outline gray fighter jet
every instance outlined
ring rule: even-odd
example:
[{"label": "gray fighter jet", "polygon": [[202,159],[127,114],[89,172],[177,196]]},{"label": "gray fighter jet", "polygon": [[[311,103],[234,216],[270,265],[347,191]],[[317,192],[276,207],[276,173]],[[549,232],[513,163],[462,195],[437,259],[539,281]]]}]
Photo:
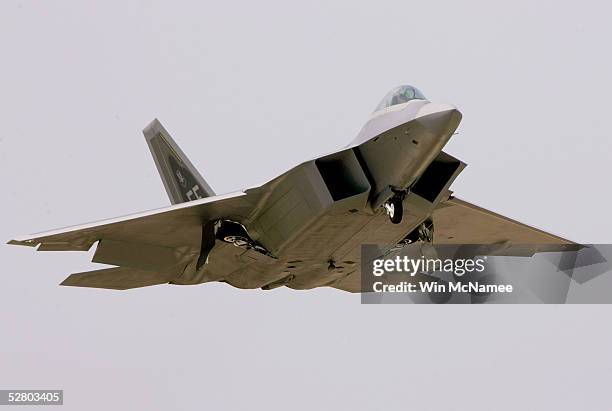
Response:
[{"label": "gray fighter jet", "polygon": [[352,143],[336,152],[303,162],[263,185],[224,195],[216,195],[157,119],[143,130],[172,206],[108,220],[18,238],[8,243],[33,247],[40,251],[87,251],[97,242],[93,261],[115,267],[70,275],[61,285],[115,289],[127,289],[165,283],[187,285],[215,281],[225,282],[239,288],[269,289],[285,286],[295,289],[308,289],[325,286],[353,292],[362,292],[360,277],[360,252],[362,244],[384,244],[395,247],[414,242],[437,244],[491,244],[503,249],[513,245],[540,244],[539,251],[573,246],[572,242],[512,220],[454,197],[448,188],[467,164],[442,151],[460,123],[462,115],[454,106],[430,102],[413,86],[400,86],[387,94]]}]

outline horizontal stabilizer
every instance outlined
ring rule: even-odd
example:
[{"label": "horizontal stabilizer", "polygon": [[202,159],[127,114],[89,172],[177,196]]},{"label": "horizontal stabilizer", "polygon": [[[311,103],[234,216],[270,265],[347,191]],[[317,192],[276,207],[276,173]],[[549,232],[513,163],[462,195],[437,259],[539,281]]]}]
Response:
[{"label": "horizontal stabilizer", "polygon": [[124,267],[117,267],[113,268],[85,272],[72,274],[65,279],[60,285],[69,286],[99,288],[108,289],[123,290],[149,286],[168,283],[178,276],[175,274],[166,274]]}]

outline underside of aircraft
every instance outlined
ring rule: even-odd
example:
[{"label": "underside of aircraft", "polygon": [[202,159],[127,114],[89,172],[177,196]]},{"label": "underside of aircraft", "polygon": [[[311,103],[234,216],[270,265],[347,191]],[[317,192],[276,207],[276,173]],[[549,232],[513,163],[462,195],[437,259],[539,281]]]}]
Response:
[{"label": "underside of aircraft", "polygon": [[271,289],[284,286],[299,290],[327,286],[352,292],[361,292],[361,244],[382,244],[390,249],[417,242],[425,244],[493,244],[496,255],[532,255],[536,252],[569,250],[575,243],[518,222],[456,198],[449,187],[467,164],[442,151],[461,121],[461,113],[453,106],[429,102],[414,86],[399,86],[385,97],[352,143],[334,153],[303,162],[263,185],[224,195],[216,195],[157,119],[143,130],[172,206],[113,219],[12,239],[9,244],[37,247],[38,251],[87,251],[97,243],[93,261],[114,266],[110,268],[69,275],[61,285],[115,289],[126,289],[166,283],[185,285],[219,281],[241,288]]}]

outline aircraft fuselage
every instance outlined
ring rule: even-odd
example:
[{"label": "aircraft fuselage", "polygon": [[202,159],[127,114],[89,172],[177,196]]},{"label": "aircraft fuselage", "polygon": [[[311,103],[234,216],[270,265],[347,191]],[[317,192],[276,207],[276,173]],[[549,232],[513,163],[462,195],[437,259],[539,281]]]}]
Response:
[{"label": "aircraft fuselage", "polygon": [[[210,262],[199,269],[192,263],[174,283],[191,284],[212,281],[225,281],[239,288],[271,288],[284,285],[298,289],[308,289],[335,282],[359,269],[360,251],[362,243],[397,244],[429,217],[437,204],[449,196],[448,186],[465,165],[441,151],[453,134],[461,119],[461,113],[453,106],[435,104],[422,100],[414,100],[375,113],[351,145],[337,152],[301,164],[261,187],[267,193],[251,216],[228,216],[246,227],[251,238],[263,246],[269,255],[248,248],[236,259],[234,246],[218,239],[208,258]],[[398,192],[402,193],[404,216],[399,225],[391,222],[382,205]],[[428,181],[418,184],[426,175]]]}]

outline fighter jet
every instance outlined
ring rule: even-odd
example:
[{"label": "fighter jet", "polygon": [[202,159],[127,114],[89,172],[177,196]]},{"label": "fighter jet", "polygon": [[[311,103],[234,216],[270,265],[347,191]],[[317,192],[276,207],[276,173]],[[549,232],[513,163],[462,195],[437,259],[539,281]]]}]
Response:
[{"label": "fighter jet", "polygon": [[513,245],[538,244],[541,249],[562,249],[575,243],[484,209],[455,197],[449,187],[467,164],[441,150],[454,135],[462,117],[460,111],[452,105],[431,102],[415,87],[404,85],[391,90],[382,100],[351,144],[334,152],[301,163],[263,185],[217,196],[156,118],[143,131],[172,206],[103,221],[17,238],[8,244],[36,247],[38,251],[87,251],[97,243],[92,262],[107,264],[114,267],[69,275],[60,285],[123,290],[160,284],[190,285],[218,281],[243,289],[271,289],[284,286],[300,290],[326,286],[351,292],[362,292],[360,259],[362,244],[384,244],[394,247],[417,242],[425,244],[492,244],[503,250]]}]

